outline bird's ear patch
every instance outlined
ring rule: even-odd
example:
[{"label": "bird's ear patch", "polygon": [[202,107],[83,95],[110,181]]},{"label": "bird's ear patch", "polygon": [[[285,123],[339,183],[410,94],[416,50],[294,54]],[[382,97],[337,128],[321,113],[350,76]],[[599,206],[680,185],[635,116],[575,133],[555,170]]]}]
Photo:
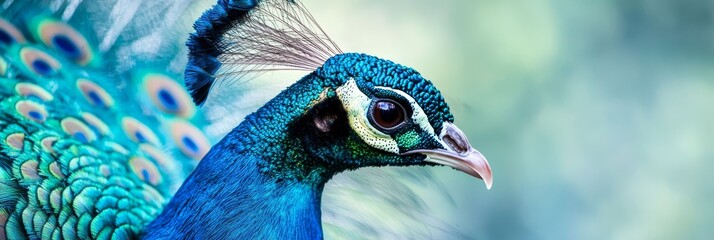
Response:
[{"label": "bird's ear patch", "polygon": [[335,96],[330,98],[327,98],[313,105],[313,107],[303,115],[302,119],[298,123],[298,128],[306,130],[312,133],[316,133],[319,135],[329,135],[333,136],[346,134],[349,130],[349,126],[346,113],[340,101]]}]

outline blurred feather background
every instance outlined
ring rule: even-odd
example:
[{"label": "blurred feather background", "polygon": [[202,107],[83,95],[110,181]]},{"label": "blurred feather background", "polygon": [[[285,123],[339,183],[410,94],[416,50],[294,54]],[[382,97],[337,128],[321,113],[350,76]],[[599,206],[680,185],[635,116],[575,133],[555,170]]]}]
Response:
[{"label": "blurred feather background", "polygon": [[[536,0],[494,1],[486,0],[339,0],[305,0],[305,4],[325,30],[346,52],[359,51],[377,55],[415,68],[440,88],[453,109],[457,123],[469,136],[472,144],[489,158],[494,174],[494,188],[488,192],[480,181],[446,168],[430,168],[443,183],[442,189],[453,197],[424,190],[421,197],[439,220],[451,223],[468,239],[710,239],[713,232],[709,226],[714,220],[714,186],[708,174],[714,166],[714,24],[714,2],[690,0],[668,1],[642,0],[602,1]],[[326,194],[334,193],[337,185],[328,183]],[[339,236],[327,227],[326,236]],[[368,196],[370,191],[353,193],[357,196]],[[375,180],[390,184],[388,178]]]}]

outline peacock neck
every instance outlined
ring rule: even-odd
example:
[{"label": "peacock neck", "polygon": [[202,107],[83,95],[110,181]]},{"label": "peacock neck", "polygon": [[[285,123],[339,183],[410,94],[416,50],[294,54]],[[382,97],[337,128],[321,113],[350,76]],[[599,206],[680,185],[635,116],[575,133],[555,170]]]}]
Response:
[{"label": "peacock neck", "polygon": [[178,236],[194,239],[316,239],[322,237],[320,218],[320,199],[323,185],[298,181],[278,180],[261,172],[259,165],[263,161],[262,157],[244,153],[240,154],[224,149],[224,145],[217,145],[186,181],[159,217],[147,229],[146,239],[174,239]]},{"label": "peacock neck", "polygon": [[309,75],[272,100],[262,108],[247,117],[242,123],[211,149],[156,220],[149,225],[144,238],[151,239],[181,236],[202,239],[322,239],[320,200],[324,185],[335,172],[309,156],[297,138],[290,136],[290,125],[314,104],[326,90],[325,85],[312,84]]}]

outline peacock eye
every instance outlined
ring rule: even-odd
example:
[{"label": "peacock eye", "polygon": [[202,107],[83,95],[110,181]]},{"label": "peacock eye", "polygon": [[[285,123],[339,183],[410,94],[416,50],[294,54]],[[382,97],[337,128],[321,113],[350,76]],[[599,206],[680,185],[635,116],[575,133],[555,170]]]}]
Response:
[{"label": "peacock eye", "polygon": [[394,129],[405,121],[405,111],[403,107],[398,103],[391,100],[377,100],[372,106],[371,116],[374,123],[383,129],[386,130]]}]

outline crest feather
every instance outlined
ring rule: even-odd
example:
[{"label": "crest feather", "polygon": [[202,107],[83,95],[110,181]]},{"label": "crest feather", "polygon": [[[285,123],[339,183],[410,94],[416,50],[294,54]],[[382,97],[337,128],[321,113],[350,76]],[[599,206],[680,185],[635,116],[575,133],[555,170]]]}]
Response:
[{"label": "crest feather", "polygon": [[228,84],[236,83],[248,73],[260,73],[279,70],[314,70],[323,64],[328,58],[342,52],[333,41],[329,38],[302,4],[295,1],[284,0],[262,1],[259,6],[257,1],[245,0],[241,1],[221,1],[195,22],[196,33],[192,34],[187,44],[189,48],[189,63],[186,69],[186,84],[196,104],[203,104],[217,79]]}]

